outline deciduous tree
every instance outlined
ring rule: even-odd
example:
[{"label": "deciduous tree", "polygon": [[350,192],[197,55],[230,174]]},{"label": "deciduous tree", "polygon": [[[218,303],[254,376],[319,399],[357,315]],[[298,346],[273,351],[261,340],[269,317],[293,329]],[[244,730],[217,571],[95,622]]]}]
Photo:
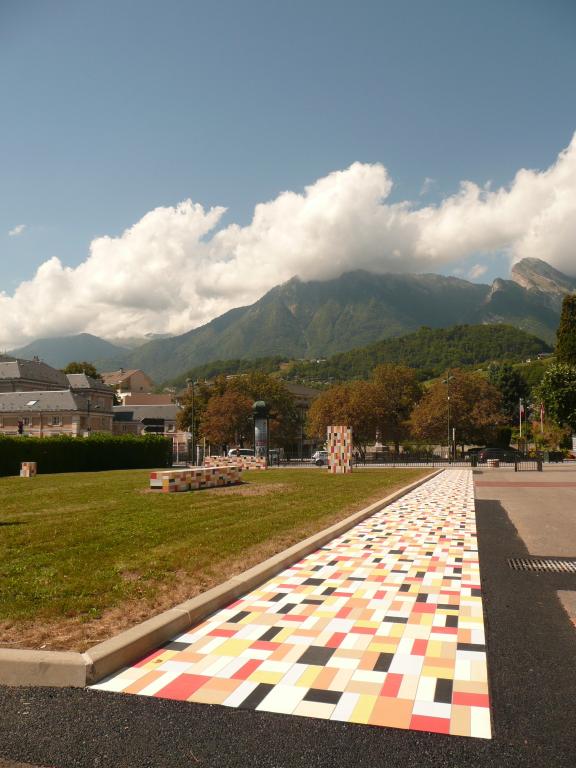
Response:
[{"label": "deciduous tree", "polygon": [[438,380],[429,388],[414,409],[410,418],[412,433],[417,439],[430,442],[445,443],[447,439],[448,405],[448,394],[450,397],[450,426],[455,429],[457,442],[463,444],[479,444],[491,441],[498,427],[505,423],[506,417],[502,411],[502,400],[500,392],[483,377],[463,371],[454,370],[450,372],[452,378],[448,385]]},{"label": "deciduous tree", "polygon": [[563,300],[560,322],[557,332],[556,357],[558,362],[576,366],[576,294],[565,296]]},{"label": "deciduous tree", "polygon": [[68,374],[73,374],[82,373],[96,380],[102,381],[102,377],[93,364],[84,361],[82,362],[72,361],[63,369],[63,373]]},{"label": "deciduous tree", "polygon": [[563,363],[553,363],[546,370],[537,392],[545,406],[546,413],[558,426],[568,426],[576,433],[576,367]]}]

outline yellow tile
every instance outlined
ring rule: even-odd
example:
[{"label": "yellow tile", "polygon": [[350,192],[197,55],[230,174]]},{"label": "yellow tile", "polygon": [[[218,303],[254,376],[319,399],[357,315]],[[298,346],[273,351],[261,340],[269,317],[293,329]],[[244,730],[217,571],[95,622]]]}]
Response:
[{"label": "yellow tile", "polygon": [[349,718],[349,722],[364,723],[368,723],[378,697],[374,695],[361,694],[357,703],[352,713]]},{"label": "yellow tile", "polygon": [[235,639],[230,639],[221,644],[220,646],[212,651],[212,655],[238,656],[251,645],[255,641],[251,640]]}]

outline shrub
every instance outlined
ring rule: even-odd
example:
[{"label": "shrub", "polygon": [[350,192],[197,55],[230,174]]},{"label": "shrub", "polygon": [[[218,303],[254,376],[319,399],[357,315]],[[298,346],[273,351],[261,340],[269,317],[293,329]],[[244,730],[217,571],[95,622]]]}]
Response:
[{"label": "shrub", "polygon": [[140,436],[95,434],[89,437],[58,436],[45,438],[0,436],[0,475],[18,475],[22,461],[37,461],[39,473],[55,473],[163,467],[170,466],[172,462],[172,439],[157,435],[148,435]]}]

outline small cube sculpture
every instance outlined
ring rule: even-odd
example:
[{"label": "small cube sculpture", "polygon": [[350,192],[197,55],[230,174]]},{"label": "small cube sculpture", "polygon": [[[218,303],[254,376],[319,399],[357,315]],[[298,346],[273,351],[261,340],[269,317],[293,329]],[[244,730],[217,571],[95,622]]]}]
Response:
[{"label": "small cube sculpture", "polygon": [[37,473],[37,462],[29,461],[25,462],[21,462],[20,477],[26,477],[28,478],[35,477]]}]

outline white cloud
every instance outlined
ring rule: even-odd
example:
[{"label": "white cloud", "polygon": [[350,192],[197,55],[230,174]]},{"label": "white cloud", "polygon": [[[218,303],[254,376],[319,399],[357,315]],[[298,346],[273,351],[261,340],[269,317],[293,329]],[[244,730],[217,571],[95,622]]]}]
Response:
[{"label": "white cloud", "polygon": [[468,277],[473,280],[477,279],[484,275],[487,271],[487,266],[482,264],[476,264],[471,267],[468,273]]},{"label": "white cloud", "polygon": [[56,257],[44,262],[32,279],[20,284],[11,296],[0,292],[0,350],[42,336],[89,331],[103,336],[120,337],[155,332],[182,333],[236,306],[253,302],[265,291],[297,274],[303,279],[328,279],[358,267],[378,272],[434,271],[447,265],[457,269],[464,259],[483,253],[506,251],[512,262],[526,256],[540,257],[569,274],[576,275],[576,137],[551,167],[543,171],[520,170],[509,186],[494,190],[464,181],[457,193],[438,204],[417,208],[409,203],[386,203],[392,184],[384,165],[355,163],[316,181],[301,193],[283,192],[274,200],[256,205],[252,221],[244,227],[233,224],[214,232],[226,209],[217,207],[208,210],[190,201],[151,211],[118,238],[100,237],[91,242],[89,256],[76,268],[65,267]]},{"label": "white cloud", "polygon": [[435,179],[429,177],[425,177],[420,190],[419,195],[424,196],[428,195],[431,190],[435,185],[436,183]]},{"label": "white cloud", "polygon": [[20,224],[9,230],[8,235],[11,237],[16,237],[20,235],[24,232],[26,228],[26,224]]}]

